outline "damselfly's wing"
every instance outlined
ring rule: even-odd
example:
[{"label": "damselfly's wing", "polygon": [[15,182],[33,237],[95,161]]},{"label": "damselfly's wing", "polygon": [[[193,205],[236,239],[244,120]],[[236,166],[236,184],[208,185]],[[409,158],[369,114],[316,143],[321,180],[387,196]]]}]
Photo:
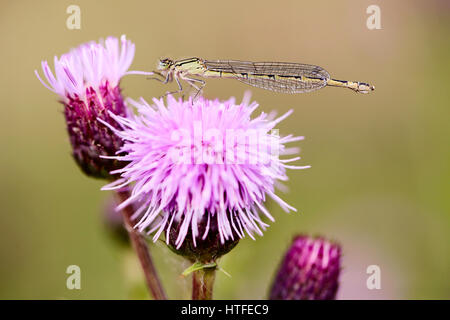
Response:
[{"label": "damselfly's wing", "polygon": [[[299,93],[312,91],[325,87],[330,76],[326,70],[318,66],[298,63],[274,62],[253,62],[229,60],[222,60],[220,61],[203,61],[208,70],[219,72],[225,72],[234,74],[236,79],[244,83],[257,87],[278,92],[289,93]],[[310,79],[302,80],[302,76]]]}]

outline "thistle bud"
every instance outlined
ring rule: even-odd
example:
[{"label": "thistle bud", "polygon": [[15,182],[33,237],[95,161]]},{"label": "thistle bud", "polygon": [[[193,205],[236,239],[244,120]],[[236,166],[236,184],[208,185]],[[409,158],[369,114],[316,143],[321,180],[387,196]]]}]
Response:
[{"label": "thistle bud", "polygon": [[341,249],[339,245],[328,241],[321,237],[313,238],[303,235],[295,237],[280,266],[276,277],[272,285],[270,296],[270,300],[330,300],[335,299],[339,283]]}]

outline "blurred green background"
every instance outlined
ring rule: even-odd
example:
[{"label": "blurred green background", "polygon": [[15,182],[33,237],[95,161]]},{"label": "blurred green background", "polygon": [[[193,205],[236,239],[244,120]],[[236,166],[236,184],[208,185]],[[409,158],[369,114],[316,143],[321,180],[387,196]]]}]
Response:
[{"label": "blurred green background", "polygon": [[[86,41],[124,34],[136,44],[136,54],[131,69],[150,71],[160,57],[182,58],[196,56],[212,59],[268,60],[310,63],[325,67],[335,78],[371,82],[377,90],[369,95],[359,95],[345,89],[327,88],[309,94],[285,95],[252,88],[232,80],[209,80],[204,95],[211,98],[242,97],[245,90],[252,89],[253,99],[260,103],[260,111],[295,109],[295,113],[279,126],[281,134],[305,135],[306,140],[298,144],[302,149],[302,164],[312,164],[311,170],[290,171],[289,192],[281,196],[301,213],[286,214],[274,204],[268,204],[277,220],[257,242],[246,238],[229,254],[221,260],[221,265],[233,278],[218,273],[214,297],[224,299],[265,298],[274,271],[293,236],[298,233],[321,234],[341,242],[344,252],[341,288],[338,297],[344,299],[409,299],[450,298],[450,131],[449,127],[450,75],[450,5],[445,1],[248,1],[76,1],[2,1],[0,7],[1,61],[0,172],[1,176],[0,257],[0,299],[122,299],[147,297],[134,256],[108,236],[102,223],[101,212],[110,194],[99,190],[103,182],[85,177],[72,161],[62,110],[56,96],[42,86],[33,73],[42,60],[49,60]],[[152,251],[171,298],[189,298],[190,279],[182,279],[179,274],[188,264],[172,254],[161,244],[155,244]],[[125,95],[135,98],[142,96],[149,100],[169,89],[139,76],[128,76],[121,82]],[[80,265],[82,274],[81,290],[67,290],[65,269],[72,264]],[[381,30],[368,30],[366,7],[375,3],[381,7]],[[81,30],[66,29],[67,8],[72,3],[81,7]],[[381,267],[381,290],[368,290],[366,268],[374,264]]]}]

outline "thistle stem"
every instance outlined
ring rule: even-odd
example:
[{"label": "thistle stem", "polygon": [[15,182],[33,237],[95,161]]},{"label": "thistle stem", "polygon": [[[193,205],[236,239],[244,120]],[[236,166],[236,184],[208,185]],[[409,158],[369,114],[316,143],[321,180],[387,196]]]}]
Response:
[{"label": "thistle stem", "polygon": [[[146,240],[137,230],[133,228],[131,217],[133,213],[133,209],[130,204],[121,211],[124,219],[124,225],[129,235],[132,246],[138,257],[145,277],[147,286],[152,297],[156,300],[167,300],[164,290],[153,263]],[[121,202],[125,200],[129,197],[129,190],[123,190],[117,191],[117,196]]]},{"label": "thistle stem", "polygon": [[192,300],[212,300],[213,296],[213,287],[215,278],[216,268],[204,268],[193,272],[192,295]]}]

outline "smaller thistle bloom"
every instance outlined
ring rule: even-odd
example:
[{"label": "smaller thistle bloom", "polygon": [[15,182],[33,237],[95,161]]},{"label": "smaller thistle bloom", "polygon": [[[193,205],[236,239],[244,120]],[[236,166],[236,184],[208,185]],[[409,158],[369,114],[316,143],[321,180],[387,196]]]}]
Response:
[{"label": "smaller thistle bloom", "polygon": [[127,71],[134,57],[135,47],[133,43],[122,36],[120,40],[109,36],[105,41],[85,43],[58,58],[54,57],[54,75],[47,61],[42,61],[42,70],[47,81],[43,81],[36,69],[35,74],[44,86],[58,95],[64,107],[64,113],[74,158],[77,163],[86,174],[96,177],[108,178],[110,171],[118,168],[119,163],[115,160],[100,158],[100,155],[114,155],[119,150],[123,143],[120,138],[113,134],[110,129],[96,120],[101,119],[112,126],[117,128],[118,124],[112,120],[110,113],[126,117],[128,112],[122,97],[119,85],[121,77],[127,74],[140,72]]},{"label": "smaller thistle bloom", "polygon": [[119,245],[128,246],[130,245],[130,238],[124,223],[124,219],[122,213],[115,210],[118,204],[118,200],[112,195],[105,202],[103,207],[101,211],[101,220],[104,227],[105,231],[110,237],[114,241]]},{"label": "smaller thistle bloom", "polygon": [[138,209],[132,218],[137,219],[136,227],[140,232],[154,233],[154,242],[165,232],[167,244],[183,255],[194,261],[208,262],[217,258],[232,249],[246,232],[253,239],[255,233],[261,235],[268,225],[262,219],[261,213],[272,221],[274,220],[263,204],[267,195],[273,199],[286,211],[295,210],[275,194],[274,185],[279,181],[287,180],[286,168],[301,169],[306,168],[287,164],[300,158],[280,159],[279,155],[298,153],[297,148],[287,148],[284,144],[304,139],[290,135],[281,138],[273,132],[274,127],[290,114],[292,110],[279,118],[264,113],[251,120],[251,113],[259,106],[255,103],[248,104],[249,96],[238,105],[233,98],[226,101],[208,100],[202,97],[185,101],[168,96],[167,101],[154,99],[154,105],[150,106],[143,100],[134,103],[138,114],[127,118],[110,114],[121,126],[122,130],[110,127],[125,143],[119,151],[122,154],[111,158],[129,163],[124,167],[111,173],[121,175],[120,179],[103,188],[103,190],[119,189],[132,184],[132,195],[119,206],[118,210],[132,203]]},{"label": "smaller thistle bloom", "polygon": [[278,273],[273,283],[270,294],[270,300],[330,300],[335,299],[339,284],[341,249],[339,245],[320,237],[316,238],[312,238],[304,235],[301,235],[294,238],[293,242],[286,254],[278,270]]}]

